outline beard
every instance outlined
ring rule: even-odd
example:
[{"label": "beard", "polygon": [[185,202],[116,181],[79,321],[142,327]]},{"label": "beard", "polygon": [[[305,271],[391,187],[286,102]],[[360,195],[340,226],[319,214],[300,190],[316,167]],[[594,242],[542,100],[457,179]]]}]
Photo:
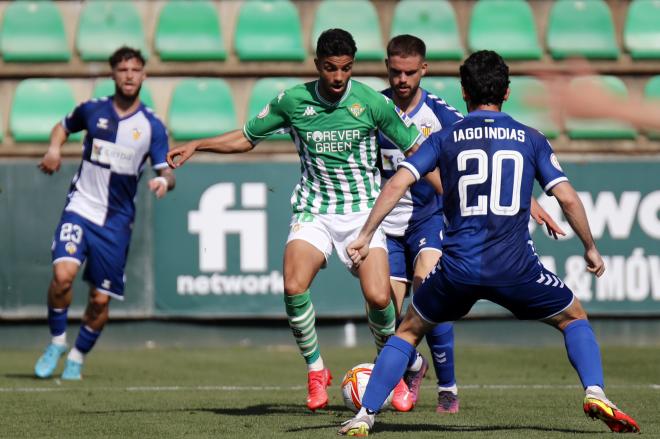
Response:
[{"label": "beard", "polygon": [[139,99],[141,89],[142,85],[141,85],[137,87],[134,95],[126,95],[116,83],[115,86],[115,95],[121,99],[121,100],[132,103]]}]

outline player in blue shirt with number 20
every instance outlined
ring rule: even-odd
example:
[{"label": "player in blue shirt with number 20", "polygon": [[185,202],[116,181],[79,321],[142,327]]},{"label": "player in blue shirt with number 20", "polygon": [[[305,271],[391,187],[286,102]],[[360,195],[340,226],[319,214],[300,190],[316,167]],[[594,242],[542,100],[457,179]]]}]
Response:
[{"label": "player in blue shirt with number 20", "polygon": [[341,427],[339,434],[367,435],[373,426],[376,413],[412,361],[416,359],[415,348],[426,332],[441,322],[457,320],[468,313],[477,300],[486,299],[505,307],[520,319],[538,320],[553,326],[563,333],[569,360],[577,372],[585,390],[584,411],[590,417],[600,419],[614,432],[639,432],[636,421],[621,411],[605,396],[603,375],[599,346],[580,302],[562,281],[540,263],[529,234],[530,201],[535,178],[546,192],[556,197],[569,223],[583,243],[588,270],[600,277],[606,269],[592,237],[583,205],[562,170],[547,139],[539,132],[516,121],[500,110],[509,93],[508,67],[496,52],[480,51],[472,54],[460,68],[463,95],[470,112],[463,120],[431,136],[414,155],[406,159],[383,189],[357,239],[346,249],[354,264],[359,265],[369,252],[368,243],[382,221],[409,187],[437,166],[440,170],[446,221],[443,257],[415,294],[404,320],[380,353],[363,398],[361,411]]}]

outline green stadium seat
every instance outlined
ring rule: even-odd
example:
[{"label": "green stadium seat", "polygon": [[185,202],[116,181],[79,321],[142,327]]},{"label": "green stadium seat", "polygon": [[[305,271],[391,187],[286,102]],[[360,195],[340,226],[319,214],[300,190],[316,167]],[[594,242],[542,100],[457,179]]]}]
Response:
[{"label": "green stadium seat", "polygon": [[[104,79],[96,82],[92,93],[92,97],[97,98],[106,96],[113,95],[115,91],[115,87],[113,79]],[[150,90],[146,83],[143,83],[140,92],[140,98],[145,105],[153,109],[154,105],[151,91]]]},{"label": "green stadium seat", "polygon": [[71,54],[67,41],[63,20],[58,8],[54,3],[46,2],[10,2],[5,9],[1,36],[3,60],[9,62],[66,62],[70,60]]},{"label": "green stadium seat", "polygon": [[[15,91],[10,114],[10,131],[15,142],[47,142],[54,125],[75,108],[76,104],[71,86],[65,81],[61,79],[25,79],[18,84]],[[68,139],[75,141],[80,140],[81,136],[79,132]]]},{"label": "green stadium seat", "polygon": [[473,8],[468,33],[468,45],[472,51],[485,50],[495,50],[504,58],[518,60],[537,60],[541,58],[542,52],[538,40],[538,36],[532,10],[528,3],[523,0],[479,0]]},{"label": "green stadium seat", "polygon": [[145,37],[142,22],[137,10],[132,2],[122,1],[108,1],[100,0],[86,2],[80,15],[76,41],[76,46],[82,61],[107,61],[108,57],[120,46],[125,45],[141,50],[145,59],[149,56],[145,44]]},{"label": "green stadium seat", "polygon": [[245,61],[303,61],[306,56],[302,41],[301,23],[296,6],[288,0],[273,0],[269,1],[253,0],[242,3],[236,25],[235,44],[235,50],[240,60]]},{"label": "green stadium seat", "polygon": [[427,51],[426,56],[428,60],[461,60],[464,55],[459,35],[455,12],[448,0],[402,0],[396,6],[393,19],[390,37],[403,34],[409,34],[417,36],[425,42]]},{"label": "green stadium seat", "polygon": [[433,76],[429,77],[422,77],[421,86],[429,92],[444,100],[447,104],[453,107],[462,113],[467,113],[466,105],[462,97],[462,91],[460,81],[460,79],[456,77],[448,77]]},{"label": "green stadium seat", "polygon": [[155,34],[155,49],[162,61],[203,61],[224,60],[226,56],[217,9],[211,1],[184,1],[177,0],[166,3],[160,13]]},{"label": "green stadium seat", "polygon": [[609,7],[603,0],[558,0],[552,7],[548,21],[547,44],[552,57],[556,59],[562,59],[573,56],[581,56],[594,59],[617,59],[619,55],[619,50],[616,42],[614,25]]},{"label": "green stadium seat", "polygon": [[380,92],[385,89],[389,87],[389,85],[387,81],[379,77],[369,76],[365,76],[363,77],[355,77],[351,78],[364,84],[369,86],[376,91]]},{"label": "green stadium seat", "polygon": [[537,129],[541,131],[547,138],[556,138],[559,133],[559,127],[552,121],[549,109],[536,106],[531,100],[536,96],[543,95],[547,92],[542,82],[537,79],[529,77],[510,77],[510,94],[509,98],[503,105],[503,111],[522,123]]},{"label": "green stadium seat", "polygon": [[[654,101],[660,105],[660,75],[656,75],[649,80],[646,85],[644,91],[644,98],[647,100]],[[653,130],[647,131],[647,135],[652,139],[660,139],[660,131]]]},{"label": "green stadium seat", "polygon": [[357,48],[356,60],[381,61],[385,58],[385,51],[383,45],[378,15],[372,3],[367,0],[324,0],[319,6],[316,12],[313,28],[311,46],[315,49],[317,40],[322,32],[330,28],[341,28],[351,33],[356,42]]},{"label": "green stadium seat", "polygon": [[237,124],[233,100],[229,86],[224,80],[215,78],[196,78],[183,80],[178,83],[173,92],[169,108],[168,127],[174,139],[179,140],[188,140],[218,135],[237,128]]},{"label": "green stadium seat", "polygon": [[[627,124],[618,121],[605,119],[592,120],[574,119],[569,119],[566,124],[568,136],[572,139],[635,139],[636,135],[636,130]],[[597,81],[604,87],[613,93],[623,97],[627,96],[627,90],[625,85],[620,78],[612,76],[591,76],[587,77],[579,77],[572,80],[568,85],[577,93],[579,93],[581,81],[588,81],[592,80]]]},{"label": "green stadium seat", "polygon": [[[286,77],[280,77],[276,78],[263,78],[258,80],[254,85],[248,103],[248,108],[247,119],[249,120],[255,116],[274,98],[281,92],[303,82],[300,78]],[[270,140],[290,140],[289,134],[274,134],[267,139]]]},{"label": "green stadium seat", "polygon": [[635,0],[630,4],[624,28],[624,46],[633,59],[656,59],[660,58],[660,2],[656,0]]}]

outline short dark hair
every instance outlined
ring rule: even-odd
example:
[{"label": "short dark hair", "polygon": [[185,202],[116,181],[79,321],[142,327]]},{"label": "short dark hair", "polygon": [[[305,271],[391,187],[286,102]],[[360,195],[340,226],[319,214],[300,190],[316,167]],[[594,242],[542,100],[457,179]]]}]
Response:
[{"label": "short dark hair", "polygon": [[144,67],[145,63],[145,60],[140,50],[136,49],[126,46],[122,46],[115,51],[109,58],[109,63],[111,68],[114,69],[120,62],[129,60],[134,58],[139,60]]},{"label": "short dark hair", "polygon": [[460,67],[461,84],[469,98],[469,103],[473,105],[493,104],[497,105],[501,105],[504,100],[509,83],[509,69],[501,56],[497,52],[486,50],[481,50],[471,54]]},{"label": "short dark hair", "polygon": [[316,53],[316,57],[319,58],[333,56],[342,56],[346,55],[354,57],[357,50],[355,42],[351,34],[343,29],[334,28],[323,31],[317,40]]},{"label": "short dark hair", "polygon": [[424,59],[426,55],[426,44],[419,38],[408,34],[404,34],[393,37],[389,42],[387,46],[387,57],[396,56],[405,56],[403,57],[419,55]]}]

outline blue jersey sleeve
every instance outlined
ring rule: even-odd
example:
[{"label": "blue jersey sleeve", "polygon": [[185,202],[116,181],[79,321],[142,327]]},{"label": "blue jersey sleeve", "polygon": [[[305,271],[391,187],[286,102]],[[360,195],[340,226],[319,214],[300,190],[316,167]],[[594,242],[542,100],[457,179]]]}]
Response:
[{"label": "blue jersey sleeve", "polygon": [[81,131],[86,129],[87,114],[89,107],[89,102],[85,102],[78,105],[73,111],[63,118],[62,123],[63,126],[68,133],[73,133]]},{"label": "blue jersey sleeve", "polygon": [[432,100],[432,109],[434,113],[439,120],[443,128],[446,128],[452,125],[456,122],[463,119],[463,115],[455,108],[451,106],[445,101],[438,97],[431,94],[427,96]]},{"label": "blue jersey sleeve", "polygon": [[404,167],[410,171],[414,176],[416,181],[420,180],[423,176],[432,171],[438,166],[438,162],[441,143],[440,140],[439,133],[434,133],[425,141],[422,144],[416,152],[410,156],[404,161],[400,163],[399,167]]},{"label": "blue jersey sleeve", "polygon": [[544,136],[540,135],[534,137],[536,172],[535,177],[545,192],[551,195],[550,190],[559,183],[564,181],[568,181],[548,140]]},{"label": "blue jersey sleeve", "polygon": [[167,168],[168,166],[166,159],[167,153],[169,149],[167,130],[159,120],[155,119],[152,123],[152,135],[149,155],[152,166],[155,170]]}]

